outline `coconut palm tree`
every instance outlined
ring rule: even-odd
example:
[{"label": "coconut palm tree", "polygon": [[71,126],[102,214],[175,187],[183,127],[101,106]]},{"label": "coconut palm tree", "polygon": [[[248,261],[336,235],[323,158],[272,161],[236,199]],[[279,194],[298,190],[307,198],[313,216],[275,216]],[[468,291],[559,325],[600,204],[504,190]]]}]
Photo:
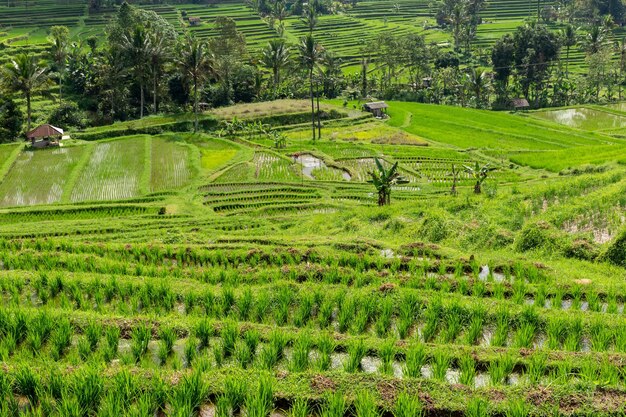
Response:
[{"label": "coconut palm tree", "polygon": [[598,52],[606,45],[607,41],[607,33],[606,29],[602,26],[593,26],[585,36],[581,40],[581,45],[585,51],[588,55],[592,55]]},{"label": "coconut palm tree", "polygon": [[150,70],[152,78],[153,88],[153,113],[157,113],[158,107],[158,85],[163,73],[164,66],[171,54],[171,49],[166,37],[160,31],[156,31],[150,35],[150,46],[148,52],[148,61],[150,65]]},{"label": "coconut palm tree", "polygon": [[487,89],[489,81],[489,77],[487,71],[480,71],[476,68],[470,68],[466,74],[466,78],[467,84],[470,89],[476,97],[476,102],[478,107],[480,107],[483,99],[483,92]]},{"label": "coconut palm tree", "polygon": [[276,90],[280,84],[280,74],[283,69],[288,66],[290,58],[290,48],[285,43],[284,39],[272,39],[262,51],[261,61],[262,65],[271,70],[273,75],[273,88]]},{"label": "coconut palm tree", "polygon": [[211,57],[206,43],[198,40],[192,36],[187,36],[180,51],[180,56],[177,63],[183,77],[187,84],[192,86],[193,91],[194,109],[194,132],[198,131],[198,98],[199,89],[213,72],[213,67]]},{"label": "coconut palm tree", "polygon": [[577,34],[576,29],[572,24],[567,24],[560,34],[563,46],[565,46],[566,50],[566,78],[570,77],[569,76],[569,62],[570,50],[572,46],[576,45],[577,39]]},{"label": "coconut palm tree", "polygon": [[145,89],[148,78],[150,53],[152,48],[150,36],[144,28],[138,25],[134,29],[129,35],[124,35],[122,42],[123,49],[131,61],[132,69],[134,77],[140,88],[140,118],[144,117],[145,97]]},{"label": "coconut palm tree", "polygon": [[309,79],[309,87],[311,106],[311,115],[313,140],[316,140],[315,127],[315,109],[313,87],[313,75],[323,56],[323,49],[317,42],[313,36],[309,34],[302,39],[299,46],[299,51],[300,61],[303,67],[307,70]]},{"label": "coconut palm tree", "polygon": [[482,189],[481,187],[483,182],[487,179],[489,172],[493,171],[497,168],[493,167],[490,167],[490,164],[486,164],[481,167],[477,161],[473,167],[465,165],[463,167],[471,176],[476,182],[474,189],[474,193],[479,194],[481,193]]},{"label": "coconut palm tree", "polygon": [[31,101],[32,95],[42,90],[44,86],[48,84],[49,80],[47,73],[47,68],[40,64],[35,57],[29,54],[19,54],[5,66],[2,79],[4,80],[5,88],[9,91],[15,93],[19,93],[26,99],[27,109],[27,129],[31,130],[32,111],[31,106]]},{"label": "coconut palm tree", "polygon": [[388,169],[386,169],[378,158],[375,158],[375,163],[378,170],[369,172],[372,179],[368,181],[374,185],[378,193],[378,206],[390,205],[391,187],[397,184],[404,184],[410,182],[398,173],[398,162],[396,162]]},{"label": "coconut palm tree", "polygon": [[61,26],[54,26],[51,28],[49,57],[56,67],[58,73],[59,95],[59,100],[62,101],[62,96],[63,78],[66,68],[69,44],[69,31],[67,27]]}]

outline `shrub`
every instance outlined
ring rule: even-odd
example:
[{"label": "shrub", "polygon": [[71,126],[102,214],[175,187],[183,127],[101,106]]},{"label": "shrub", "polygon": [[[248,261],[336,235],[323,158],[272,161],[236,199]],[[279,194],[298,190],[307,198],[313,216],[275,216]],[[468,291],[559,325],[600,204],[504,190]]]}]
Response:
[{"label": "shrub", "polygon": [[520,252],[525,252],[540,249],[554,249],[558,247],[558,241],[556,232],[551,225],[544,221],[540,221],[535,223],[530,223],[524,226],[515,240],[515,249]]},{"label": "shrub", "polygon": [[419,229],[418,232],[421,237],[431,242],[439,242],[447,238],[450,232],[450,226],[445,214],[433,213],[427,215]]},{"label": "shrub", "polygon": [[71,102],[64,102],[52,111],[48,119],[49,123],[64,129],[70,127],[84,128],[87,124],[85,116],[80,110],[76,104]]}]

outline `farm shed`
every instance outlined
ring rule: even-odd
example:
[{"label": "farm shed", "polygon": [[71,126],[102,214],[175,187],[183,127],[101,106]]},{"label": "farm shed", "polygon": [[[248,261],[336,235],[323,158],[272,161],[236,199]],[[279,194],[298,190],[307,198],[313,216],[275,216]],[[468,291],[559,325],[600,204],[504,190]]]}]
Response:
[{"label": "farm shed", "polygon": [[384,117],[386,112],[386,110],[389,106],[383,101],[378,101],[380,102],[374,102],[366,103],[363,105],[363,109],[371,113],[376,117]]},{"label": "farm shed", "polygon": [[49,124],[43,124],[32,130],[26,134],[27,138],[31,141],[31,145],[35,147],[46,147],[52,145],[59,145],[59,140],[63,139],[64,130],[60,128],[53,126]]},{"label": "farm shed", "polygon": [[528,100],[524,98],[516,98],[511,100],[510,105],[514,110],[528,110],[530,107]]},{"label": "farm shed", "polygon": [[190,26],[196,26],[200,24],[201,22],[200,18],[198,17],[189,17],[188,20]]}]

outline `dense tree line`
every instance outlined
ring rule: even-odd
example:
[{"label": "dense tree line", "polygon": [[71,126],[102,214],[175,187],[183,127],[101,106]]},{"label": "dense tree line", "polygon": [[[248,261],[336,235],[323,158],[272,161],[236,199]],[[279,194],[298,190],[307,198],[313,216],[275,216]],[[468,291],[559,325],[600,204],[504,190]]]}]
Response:
[{"label": "dense tree line", "polygon": [[[277,36],[259,51],[249,52],[244,37],[232,19],[220,17],[214,21],[212,35],[204,41],[189,33],[181,35],[164,19],[155,13],[123,3],[101,37],[72,42],[67,27],[51,27],[49,34],[49,46],[43,59],[25,53],[14,57],[0,72],[1,97],[0,138],[12,138],[32,125],[32,98],[37,95],[53,95],[58,105],[47,120],[67,127],[103,124],[165,112],[193,111],[197,114],[204,109],[240,102],[260,101],[278,98],[309,98],[311,105],[311,130],[314,138],[320,135],[319,97],[370,98],[396,99],[487,108],[508,108],[513,98],[526,98],[532,107],[556,106],[621,98],[626,66],[626,42],[611,42],[614,26],[623,23],[622,3],[609,0],[562,0],[556,4],[562,30],[549,30],[541,18],[527,23],[501,38],[489,49],[473,48],[477,27],[481,24],[480,11],[487,7],[484,0],[441,0],[437,5],[436,17],[441,28],[451,32],[451,47],[428,43],[423,36],[413,33],[399,36],[385,30],[372,41],[364,42],[358,53],[361,71],[344,74],[341,60],[319,43],[316,31],[320,13],[328,12],[321,1],[300,3],[298,13],[309,32],[295,44],[287,42],[282,35],[282,21],[295,11],[297,3],[284,0],[259,0],[251,5],[261,13],[268,7]],[[585,74],[570,74],[569,59],[572,50],[583,51],[589,67]],[[23,111],[13,101],[18,98],[23,100]]]}]

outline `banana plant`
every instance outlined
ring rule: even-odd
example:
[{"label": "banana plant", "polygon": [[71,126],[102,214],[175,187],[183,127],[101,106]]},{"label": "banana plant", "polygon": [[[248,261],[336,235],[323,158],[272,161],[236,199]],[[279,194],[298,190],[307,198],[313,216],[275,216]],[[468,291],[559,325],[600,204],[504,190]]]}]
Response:
[{"label": "banana plant", "polygon": [[396,162],[388,169],[386,169],[378,158],[375,158],[375,160],[377,171],[373,171],[369,172],[371,178],[368,182],[374,185],[378,193],[378,206],[390,205],[391,187],[398,184],[405,184],[410,182],[398,173],[398,162]]},{"label": "banana plant", "polygon": [[480,194],[482,190],[482,186],[483,182],[488,178],[489,172],[496,170],[495,166],[491,168],[489,163],[482,166],[481,167],[477,161],[474,167],[469,166],[465,165],[463,167],[471,176],[476,182],[474,188],[474,194]]}]

